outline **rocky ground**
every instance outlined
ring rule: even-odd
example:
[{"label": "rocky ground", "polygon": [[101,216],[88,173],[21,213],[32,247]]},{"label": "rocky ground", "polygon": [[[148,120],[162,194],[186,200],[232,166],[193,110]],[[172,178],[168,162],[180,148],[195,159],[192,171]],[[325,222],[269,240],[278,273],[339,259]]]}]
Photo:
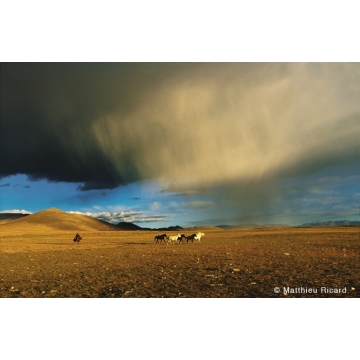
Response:
[{"label": "rocky ground", "polygon": [[199,243],[173,245],[155,244],[153,240],[156,233],[148,231],[95,232],[81,233],[83,239],[79,245],[73,245],[73,233],[25,234],[1,233],[0,264],[0,297],[5,298],[21,297],[26,298],[80,298],[87,297],[96,298],[115,297],[139,298],[157,297],[203,298],[308,297],[360,297],[360,234],[359,227],[334,227],[330,228],[303,228],[207,231]]}]

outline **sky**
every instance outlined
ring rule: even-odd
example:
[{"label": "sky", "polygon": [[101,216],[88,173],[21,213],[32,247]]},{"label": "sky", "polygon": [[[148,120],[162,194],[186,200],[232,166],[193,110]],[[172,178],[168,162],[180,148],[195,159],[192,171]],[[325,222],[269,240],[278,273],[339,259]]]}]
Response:
[{"label": "sky", "polygon": [[167,62],[69,63],[1,63],[0,211],[33,213],[53,206],[65,211],[85,214],[111,222],[130,221],[144,227],[248,224],[252,223],[299,225],[308,222],[334,220],[360,220],[360,63],[212,62]]}]

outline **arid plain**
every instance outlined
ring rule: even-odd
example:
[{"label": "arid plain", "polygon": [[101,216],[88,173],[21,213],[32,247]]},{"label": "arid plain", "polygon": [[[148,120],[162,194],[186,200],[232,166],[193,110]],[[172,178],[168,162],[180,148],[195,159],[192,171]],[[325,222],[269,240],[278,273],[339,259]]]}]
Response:
[{"label": "arid plain", "polygon": [[[163,232],[120,230],[106,223],[81,215],[68,214],[56,209],[50,209],[20,219],[0,222],[0,238],[1,242],[0,257],[0,297],[5,298],[55,298],[108,298],[143,298],[152,297],[203,298],[308,297],[335,297],[339,298],[360,297],[360,227],[274,228],[224,230],[213,227],[199,227],[180,230],[187,236],[202,230],[205,235],[199,242],[170,245],[154,243],[154,237]],[[73,244],[73,238],[77,231],[83,237],[79,245]],[[168,235],[175,235],[179,232],[167,232]]]}]

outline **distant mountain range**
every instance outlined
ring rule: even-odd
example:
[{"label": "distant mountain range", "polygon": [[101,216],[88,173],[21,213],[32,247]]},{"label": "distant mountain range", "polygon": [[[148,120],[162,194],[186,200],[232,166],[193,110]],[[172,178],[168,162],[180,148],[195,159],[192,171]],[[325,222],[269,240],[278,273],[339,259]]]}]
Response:
[{"label": "distant mountain range", "polygon": [[[50,208],[33,214],[9,213],[0,213],[0,225],[7,227],[30,229],[28,226],[35,227],[44,226],[48,228],[59,230],[112,230],[128,230],[132,231],[137,230],[172,231],[180,231],[184,229],[180,225],[157,228],[153,228],[141,227],[135,224],[128,222],[121,222],[116,225],[84,215],[70,214],[54,208]],[[231,225],[205,226],[196,226],[192,228],[187,228],[186,230],[206,229],[219,230],[266,228],[282,228],[293,227],[286,224],[264,224],[248,223],[250,224]],[[340,221],[319,221],[303,224],[295,227],[317,227],[340,226],[360,226],[360,221],[338,220]]]},{"label": "distant mountain range", "polygon": [[276,228],[284,228],[291,227],[290,225],[284,224],[264,224],[248,223],[250,224],[231,225],[217,225],[216,227],[224,229],[236,229],[249,228],[247,229],[256,228],[264,228],[269,227]]},{"label": "distant mountain range", "polygon": [[338,226],[353,226],[360,225],[360,221],[338,220],[340,221],[318,221],[304,224],[296,226],[292,226],[285,224],[248,224],[234,225],[236,226],[230,225],[218,225],[217,227],[224,229],[233,229],[250,228],[248,229],[255,228],[274,228],[301,227],[315,227]]},{"label": "distant mountain range", "polygon": [[116,225],[119,229],[124,230],[147,230],[166,231],[177,231],[183,229],[182,227],[178,226],[179,225],[174,226],[159,228],[147,228],[141,227],[132,223],[128,222],[121,222]]},{"label": "distant mountain range", "polygon": [[308,223],[306,223],[299,226],[302,227],[314,227],[333,226],[353,226],[360,225],[360,221],[352,221],[344,220],[340,220],[338,221],[319,221]]},{"label": "distant mountain range", "polygon": [[141,227],[129,222],[120,222],[115,226],[122,230],[144,230]]}]

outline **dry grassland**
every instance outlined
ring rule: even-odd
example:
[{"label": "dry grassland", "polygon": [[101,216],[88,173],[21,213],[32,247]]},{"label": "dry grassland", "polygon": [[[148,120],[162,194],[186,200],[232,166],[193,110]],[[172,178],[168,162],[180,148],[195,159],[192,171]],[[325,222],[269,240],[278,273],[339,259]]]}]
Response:
[{"label": "dry grassland", "polygon": [[[54,297],[91,297],[95,298],[110,297],[179,297],[183,298],[290,297],[360,297],[360,236],[359,227],[232,230],[207,230],[200,243],[171,245],[155,244],[153,239],[158,233],[150,231],[116,231],[80,232],[83,239],[79,245],[73,245],[74,231],[63,232],[51,231],[44,233],[19,233],[8,231],[3,227],[0,233],[0,298],[15,297],[31,298]],[[298,288],[318,288],[318,293],[283,293],[283,287]],[[346,293],[335,294],[320,291],[321,287],[346,289]],[[280,293],[274,293],[274,287],[280,287]],[[187,236],[194,232],[183,231]]]}]

